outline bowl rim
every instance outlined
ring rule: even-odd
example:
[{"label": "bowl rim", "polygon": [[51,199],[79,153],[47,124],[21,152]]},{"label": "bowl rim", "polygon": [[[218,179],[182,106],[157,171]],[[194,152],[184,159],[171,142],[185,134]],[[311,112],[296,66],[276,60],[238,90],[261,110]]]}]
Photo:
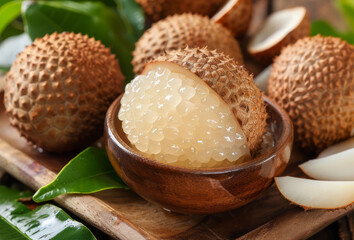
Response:
[{"label": "bowl rim", "polygon": [[115,117],[120,121],[118,118],[118,106],[120,106],[120,101],[124,93],[123,93],[118,97],[116,98],[107,111],[105,121],[105,143],[107,144],[109,138],[122,150],[124,151],[134,158],[138,162],[157,168],[188,174],[219,174],[235,172],[261,165],[270,160],[282,149],[285,148],[289,141],[293,142],[293,124],[286,112],[277,104],[264,95],[263,96],[266,105],[273,109],[280,117],[282,123],[283,121],[283,130],[276,145],[270,149],[265,153],[260,155],[249,161],[232,166],[209,168],[187,168],[166,164],[145,156],[140,155],[137,151],[132,148],[121,138],[114,125]]}]

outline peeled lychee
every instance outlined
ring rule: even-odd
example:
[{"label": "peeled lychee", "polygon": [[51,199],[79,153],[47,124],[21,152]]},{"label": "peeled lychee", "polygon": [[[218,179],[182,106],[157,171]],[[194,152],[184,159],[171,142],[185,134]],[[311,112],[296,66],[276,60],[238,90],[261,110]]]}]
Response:
[{"label": "peeled lychee", "polygon": [[307,175],[315,179],[322,180],[345,181],[354,181],[354,174],[353,170],[354,166],[354,147],[345,151],[340,152],[329,156],[308,161],[299,165],[302,171]]},{"label": "peeled lychee", "polygon": [[307,179],[293,177],[287,176],[282,177],[276,177],[275,182],[281,194],[287,199],[294,204],[298,205],[306,209],[336,209],[345,208],[354,203],[354,181],[327,181]]},{"label": "peeled lychee", "polygon": [[121,108],[118,116],[122,122],[123,129],[132,145],[143,152],[162,162],[193,167],[208,167],[232,165],[249,159],[250,153],[256,150],[262,140],[265,129],[267,115],[265,109],[265,105],[260,92],[255,85],[252,77],[243,67],[236,64],[234,60],[219,52],[206,49],[188,49],[171,51],[147,64],[142,74],[137,76],[127,87],[121,101]]}]

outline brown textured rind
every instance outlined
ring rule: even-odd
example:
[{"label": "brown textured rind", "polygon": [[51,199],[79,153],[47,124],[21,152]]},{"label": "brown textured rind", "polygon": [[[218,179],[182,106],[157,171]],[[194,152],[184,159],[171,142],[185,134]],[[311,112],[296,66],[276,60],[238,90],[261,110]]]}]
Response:
[{"label": "brown textured rind", "polygon": [[[248,28],[251,19],[252,13],[252,0],[236,0],[233,6],[226,12],[222,15],[218,17],[218,13],[217,13],[213,16],[211,20],[217,23],[219,23],[231,31],[236,38],[241,38],[246,32]],[[218,10],[222,12],[222,9]]]},{"label": "brown textured rind", "polygon": [[153,24],[151,28],[146,31],[136,44],[135,51],[134,49],[132,62],[135,74],[140,74],[147,62],[152,59],[164,53],[164,52],[178,49],[182,49],[188,46],[192,48],[199,47],[203,47],[207,46],[211,51],[215,49],[226,54],[235,59],[238,63],[242,64],[243,62],[242,54],[237,40],[233,38],[230,31],[225,28],[220,24],[214,23],[207,17],[203,17],[199,15],[186,14],[172,16]]},{"label": "brown textured rind", "polygon": [[354,47],[339,38],[317,36],[304,38],[289,46],[283,49],[282,53],[275,59],[270,76],[268,84],[268,92],[270,97],[286,110],[294,123],[295,131],[295,139],[301,143],[302,147],[312,150],[320,150],[336,142],[349,137],[354,132]]},{"label": "brown textured rind", "polygon": [[267,115],[265,105],[260,91],[256,86],[253,80],[253,76],[249,74],[243,66],[239,65],[231,58],[214,50],[211,51],[205,48],[200,49],[196,48],[193,49],[187,48],[182,50],[174,50],[156,58],[151,62],[171,62],[181,66],[195,74],[202,79],[213,89],[219,94],[228,105],[240,124],[245,134],[249,148],[253,152],[257,149],[265,130]]},{"label": "brown textured rind", "polygon": [[248,46],[248,51],[257,61],[267,65],[273,62],[274,57],[278,56],[280,53],[283,47],[296,42],[298,40],[302,38],[310,36],[311,26],[310,16],[309,13],[305,7],[304,9],[306,12],[303,19],[302,20],[297,27],[290,32],[281,40],[280,41],[269,48],[264,50],[255,52],[250,50],[250,46]]},{"label": "brown textured rind", "polygon": [[144,11],[148,18],[155,22],[168,16],[176,14],[189,13],[193,13],[211,17],[227,0],[207,0],[209,1],[201,0],[136,0],[142,7]]},{"label": "brown textured rind", "polygon": [[124,78],[120,71],[118,63],[113,54],[101,42],[80,34],[66,33],[55,33],[37,39],[19,55],[6,76],[6,84],[4,102],[10,123],[18,129],[22,135],[37,146],[42,148],[46,151],[57,152],[68,151],[86,146],[102,134],[103,123],[106,111],[111,102],[122,92]]}]

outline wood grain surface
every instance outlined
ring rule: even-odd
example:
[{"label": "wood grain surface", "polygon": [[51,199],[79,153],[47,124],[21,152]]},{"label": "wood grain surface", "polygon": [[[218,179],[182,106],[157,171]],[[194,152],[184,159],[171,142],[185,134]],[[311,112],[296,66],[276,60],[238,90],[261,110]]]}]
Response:
[{"label": "wood grain surface", "polygon": [[354,212],[349,212],[346,217],[339,219],[338,221],[339,229],[338,227],[339,238],[342,240],[354,240]]},{"label": "wood grain surface", "polygon": [[352,210],[352,206],[348,208],[333,211],[323,210],[299,211],[296,209],[292,209],[287,211],[276,218],[268,222],[260,227],[241,237],[237,240],[256,239],[262,240],[285,239],[306,239],[314,234],[314,229],[320,230],[328,225],[333,222],[344,216],[348,211]]}]

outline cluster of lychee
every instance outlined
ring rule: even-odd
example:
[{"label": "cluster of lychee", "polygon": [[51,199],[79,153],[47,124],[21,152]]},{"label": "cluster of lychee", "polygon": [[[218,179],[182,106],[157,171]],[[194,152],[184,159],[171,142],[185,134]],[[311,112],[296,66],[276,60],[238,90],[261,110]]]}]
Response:
[{"label": "cluster of lychee", "polygon": [[[101,135],[105,113],[111,102],[123,92],[123,76],[120,71],[118,62],[108,49],[98,41],[80,34],[66,33],[55,33],[36,40],[20,54],[6,77],[5,105],[11,124],[18,128],[21,134],[35,145],[47,151],[62,152],[84,147]],[[241,48],[236,38],[243,37],[251,20],[252,0],[220,1],[197,1],[139,0],[145,12],[155,23],[147,30],[136,44],[132,62],[135,74],[149,74],[144,68],[148,62],[168,62],[178,65],[203,81],[227,103],[244,133],[249,149],[253,152],[259,145],[265,130],[267,115],[261,93],[256,86],[251,75],[245,70]],[[261,30],[251,39],[248,50],[258,61],[268,62],[280,53],[274,60],[268,84],[268,95],[286,110],[293,121],[296,132],[296,138],[304,148],[321,149],[349,136],[354,133],[354,47],[337,38],[316,36],[308,38],[310,22],[308,12],[303,8],[296,8],[284,13],[276,13],[269,18]],[[281,26],[274,34],[274,21],[279,22],[286,16],[294,16],[288,26]],[[220,7],[219,13],[214,11]]]}]

